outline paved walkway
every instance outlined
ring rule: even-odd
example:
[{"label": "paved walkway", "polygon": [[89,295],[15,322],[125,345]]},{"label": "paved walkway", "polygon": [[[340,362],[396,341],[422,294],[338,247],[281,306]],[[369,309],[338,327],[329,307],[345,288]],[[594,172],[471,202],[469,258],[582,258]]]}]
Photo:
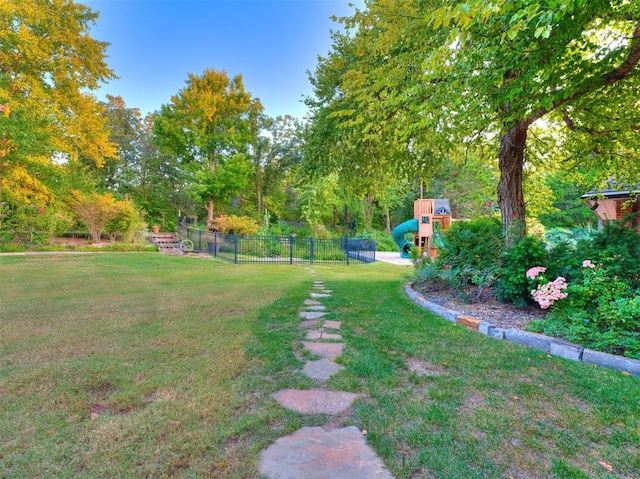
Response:
[{"label": "paved walkway", "polygon": [[413,264],[412,260],[408,259],[402,258],[400,252],[376,252],[376,261],[381,261],[398,265],[407,266],[412,266]]},{"label": "paved walkway", "polygon": [[[355,426],[340,428],[304,427],[290,435],[279,439],[260,454],[259,473],[271,479],[394,479],[381,460],[366,443],[366,436]],[[312,355],[319,358],[307,360],[302,372],[318,384],[318,388],[307,390],[285,389],[273,394],[274,399],[283,407],[304,414],[318,414],[337,415],[349,410],[357,395],[349,392],[328,390],[321,386],[333,375],[345,368],[334,361],[341,355],[344,347],[340,331],[342,323],[337,320],[324,320],[330,313],[319,300],[331,297],[331,293],[321,281],[314,281],[310,299],[304,300],[304,310],[299,313],[300,327],[306,330],[306,340],[301,343]]]}]

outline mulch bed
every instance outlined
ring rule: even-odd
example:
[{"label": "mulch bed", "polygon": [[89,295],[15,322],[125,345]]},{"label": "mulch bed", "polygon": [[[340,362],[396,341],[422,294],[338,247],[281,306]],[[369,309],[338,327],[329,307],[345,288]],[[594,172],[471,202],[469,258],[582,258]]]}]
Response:
[{"label": "mulch bed", "polygon": [[523,308],[508,303],[504,303],[497,300],[492,290],[485,290],[478,297],[477,290],[469,291],[462,293],[438,284],[430,284],[426,285],[414,285],[415,289],[425,296],[427,300],[445,307],[482,320],[504,329],[513,328],[523,330],[531,319],[544,319],[546,312],[535,305],[529,305]]}]

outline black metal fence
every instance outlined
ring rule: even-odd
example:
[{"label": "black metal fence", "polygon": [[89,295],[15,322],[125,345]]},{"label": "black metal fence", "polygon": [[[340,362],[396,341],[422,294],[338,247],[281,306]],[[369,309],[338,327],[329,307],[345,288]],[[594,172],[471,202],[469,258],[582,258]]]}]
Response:
[{"label": "black metal fence", "polygon": [[248,236],[223,234],[205,231],[184,225],[180,225],[178,233],[181,239],[188,239],[192,241],[196,252],[205,253],[237,264],[242,263],[270,263],[293,264],[312,263],[349,264],[354,261],[369,263],[375,261],[376,242],[371,240],[353,239],[347,238],[331,239],[304,238],[293,236]]}]

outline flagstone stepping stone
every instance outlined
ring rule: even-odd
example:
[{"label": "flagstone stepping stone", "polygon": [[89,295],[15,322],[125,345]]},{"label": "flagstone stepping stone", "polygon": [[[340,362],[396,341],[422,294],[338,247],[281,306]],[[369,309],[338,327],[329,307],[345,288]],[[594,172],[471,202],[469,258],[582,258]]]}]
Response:
[{"label": "flagstone stepping stone", "polygon": [[326,312],[308,311],[304,311],[299,313],[299,316],[304,319],[318,319],[329,314]]},{"label": "flagstone stepping stone", "polygon": [[319,340],[323,339],[332,340],[341,340],[342,336],[338,334],[326,333],[322,331],[318,330],[314,330],[307,332],[306,338],[309,340]]},{"label": "flagstone stepping stone", "polygon": [[326,360],[317,360],[315,361],[310,361],[306,363],[302,371],[309,378],[319,382],[323,382],[329,379],[334,374],[344,369],[344,367],[334,362]]},{"label": "flagstone stepping stone", "polygon": [[304,414],[328,414],[333,415],[342,413],[351,406],[357,395],[354,393],[339,391],[330,391],[322,389],[301,390],[291,389],[287,389],[276,392],[272,396],[280,405],[290,410]]},{"label": "flagstone stepping stone", "polygon": [[309,306],[319,306],[323,304],[318,301],[308,299],[304,301],[304,305]]},{"label": "flagstone stepping stone", "polygon": [[306,321],[301,321],[298,326],[302,329],[313,328],[315,328],[317,325],[318,321],[316,320],[304,320]]},{"label": "flagstone stepping stone", "polygon": [[312,298],[326,298],[331,297],[331,294],[321,293],[315,293],[313,292],[310,294]]},{"label": "flagstone stepping stone", "polygon": [[308,310],[315,311],[322,311],[326,310],[326,306],[320,305],[313,305],[311,306],[306,306],[307,311]]},{"label": "flagstone stepping stone", "polygon": [[351,479],[394,479],[382,461],[366,443],[366,439],[357,427],[353,426],[333,430],[329,432],[318,426],[302,428],[290,435],[280,438],[260,454],[259,473],[264,475],[269,479],[318,479],[322,478]]},{"label": "flagstone stepping stone", "polygon": [[344,345],[343,343],[319,343],[304,341],[302,343],[304,347],[312,353],[318,355],[322,358],[332,360],[336,358],[341,355]]},{"label": "flagstone stepping stone", "polygon": [[325,321],[322,326],[323,328],[336,329],[341,329],[341,321],[329,320]]}]

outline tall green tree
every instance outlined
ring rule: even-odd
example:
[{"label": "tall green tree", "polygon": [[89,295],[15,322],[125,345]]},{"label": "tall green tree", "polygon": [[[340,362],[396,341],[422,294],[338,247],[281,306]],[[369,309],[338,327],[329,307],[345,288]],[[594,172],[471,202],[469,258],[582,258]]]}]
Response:
[{"label": "tall green tree", "polygon": [[100,167],[104,158],[116,153],[109,139],[102,110],[91,91],[115,76],[104,61],[107,44],[89,37],[89,29],[99,16],[85,6],[69,0],[4,0],[0,5],[0,201],[3,187],[11,188],[16,185],[4,183],[17,171],[30,176],[30,157],[51,158],[57,154],[74,161],[82,156]]},{"label": "tall green tree", "polygon": [[262,125],[263,129],[259,137],[262,147],[259,155],[254,155],[254,178],[258,213],[262,214],[267,210],[281,218],[291,216],[291,207],[287,192],[295,188],[295,175],[302,158],[302,126],[299,120],[289,115],[285,115],[274,118],[266,118]]},{"label": "tall green tree", "polygon": [[128,193],[127,184],[133,181],[132,175],[133,171],[131,167],[138,162],[137,157],[141,154],[139,142],[144,132],[143,120],[139,109],[128,107],[121,96],[106,95],[106,100],[103,104],[110,134],[110,139],[117,147],[117,156],[113,158],[105,158],[104,166],[95,172],[103,188],[112,192]]},{"label": "tall green tree", "polygon": [[110,142],[102,107],[91,93],[101,84],[115,77],[105,62],[106,43],[90,38],[89,29],[99,16],[88,8],[69,0],[5,0],[0,3],[0,228],[16,238],[21,237],[33,240],[36,231],[52,236],[66,229],[71,221],[67,201],[72,188],[91,189],[94,184],[81,160],[96,167],[102,166],[104,158],[115,155],[114,145]]},{"label": "tall green tree", "polygon": [[251,121],[262,108],[260,102],[245,91],[241,75],[229,78],[226,72],[208,69],[201,75],[189,74],[185,87],[173,96],[170,103],[162,106],[159,114],[154,117],[154,131],[163,150],[176,156],[181,166],[191,175],[192,193],[206,208],[208,223],[213,221],[216,202],[229,200],[246,186],[252,168],[248,158],[250,148],[257,130],[251,127]]},{"label": "tall green tree", "polygon": [[525,213],[523,182],[529,129],[537,120],[563,122],[581,163],[596,163],[603,174],[637,171],[639,147],[636,132],[640,121],[638,105],[640,46],[640,3],[623,0],[587,2],[583,0],[452,1],[370,0],[346,22],[355,32],[347,43],[349,57],[345,56],[344,39],[334,45],[333,55],[349,64],[339,79],[341,101],[350,106],[341,124],[352,129],[356,125],[359,133],[351,136],[351,143],[361,143],[374,134],[392,136],[414,151],[420,150],[446,152],[448,147],[492,140],[500,174],[497,193],[504,228],[509,232],[514,222],[524,225]]}]

